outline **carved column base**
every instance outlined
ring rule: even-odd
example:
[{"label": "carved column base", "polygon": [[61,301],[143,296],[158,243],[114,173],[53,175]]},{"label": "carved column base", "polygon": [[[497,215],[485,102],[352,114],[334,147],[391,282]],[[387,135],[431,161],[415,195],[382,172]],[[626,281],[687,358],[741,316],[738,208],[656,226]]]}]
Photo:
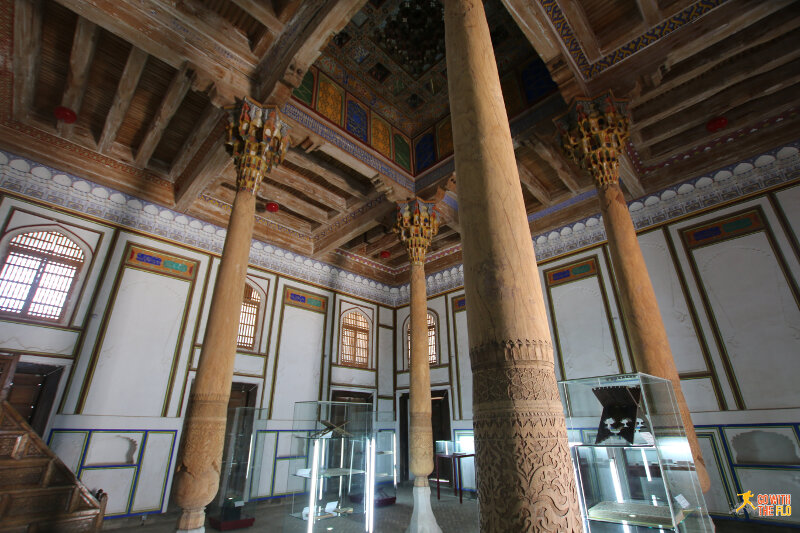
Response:
[{"label": "carved column base", "polygon": [[176,531],[182,533],[204,533],[205,513],[205,507],[193,509],[183,509],[177,524]]},{"label": "carved column base", "polygon": [[[441,529],[438,525],[432,510],[430,500],[431,496],[429,487],[427,477],[416,477],[413,489],[413,512],[410,524],[405,533],[442,533]],[[417,486],[418,480],[422,480],[425,486]]]}]

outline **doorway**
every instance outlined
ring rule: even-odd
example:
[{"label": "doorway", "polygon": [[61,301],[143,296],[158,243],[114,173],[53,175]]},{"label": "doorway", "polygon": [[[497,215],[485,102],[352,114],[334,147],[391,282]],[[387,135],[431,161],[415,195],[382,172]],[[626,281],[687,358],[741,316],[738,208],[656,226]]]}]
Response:
[{"label": "doorway", "polygon": [[[433,435],[433,452],[435,457],[435,443],[439,440],[451,440],[450,410],[449,403],[449,394],[447,390],[431,390],[431,404],[432,414],[431,419]],[[400,397],[399,411],[400,415],[400,470],[399,474],[402,481],[410,480],[409,466],[409,393],[403,393]],[[442,461],[439,474],[440,478],[450,480],[451,467],[448,461]],[[436,474],[432,473],[431,478]]]},{"label": "doorway", "polygon": [[43,436],[54,404],[59,383],[64,367],[23,362],[16,362],[16,368],[7,370],[7,377],[10,382],[7,391],[7,400],[20,414],[39,436]]}]

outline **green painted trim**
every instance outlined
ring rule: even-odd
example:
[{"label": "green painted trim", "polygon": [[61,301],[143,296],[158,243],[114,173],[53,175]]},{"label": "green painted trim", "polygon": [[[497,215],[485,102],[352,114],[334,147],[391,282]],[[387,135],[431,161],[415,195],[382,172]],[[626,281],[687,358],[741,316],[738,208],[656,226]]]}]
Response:
[{"label": "green painted trim", "polygon": [[[266,393],[266,378],[269,366],[269,355],[273,339],[272,334],[273,334],[275,314],[275,308],[277,300],[280,277],[276,275],[274,282],[274,286],[272,289],[272,299],[271,308],[269,316],[269,323],[267,335],[267,341],[265,349],[265,360],[263,376],[262,377],[263,381],[261,389],[260,407],[264,409],[264,397]],[[271,390],[270,397],[271,398],[272,392]]]},{"label": "green painted trim", "polygon": [[[282,336],[281,337],[283,323],[284,311],[286,307],[285,298],[281,298],[281,306],[277,328],[277,338],[275,354],[273,361],[272,384],[271,382],[270,397],[268,407],[268,419],[272,419],[273,407],[275,394],[276,380]],[[276,285],[279,285],[279,281]]]},{"label": "green painted trim", "polygon": [[800,262],[800,243],[798,243],[798,238],[795,232],[789,222],[781,203],[774,192],[770,192],[767,196],[770,204],[777,218],[789,244],[798,262]]},{"label": "green painted trim", "polygon": [[[609,330],[611,334],[615,352],[619,372],[623,373],[625,369],[624,363],[621,352],[620,345],[616,330],[613,322],[609,300],[598,256],[594,255],[593,257],[597,265],[597,273],[596,275],[601,293],[607,319]],[[632,354],[629,354],[631,365],[634,368],[633,358]],[[608,262],[605,267],[609,268]],[[626,331],[624,327],[622,331]]]},{"label": "green painted trim", "polygon": [[[461,384],[461,380],[459,362],[459,358],[460,354],[458,346],[458,336],[456,314],[465,310],[453,312],[453,342],[455,357],[455,372],[457,392],[458,412],[458,417],[453,419],[464,420],[463,410]],[[453,297],[449,295],[448,311],[451,310]]]},{"label": "green painted trim", "polygon": [[191,346],[187,357],[186,368],[180,394],[175,416],[180,417],[182,413],[185,395],[188,382],[189,373],[194,359],[194,355],[197,348],[202,349],[202,345],[197,343],[200,325],[203,321],[203,312],[208,291],[211,275],[211,269],[213,262],[213,258],[209,256],[208,261],[204,261],[206,267],[204,277],[193,333]]}]

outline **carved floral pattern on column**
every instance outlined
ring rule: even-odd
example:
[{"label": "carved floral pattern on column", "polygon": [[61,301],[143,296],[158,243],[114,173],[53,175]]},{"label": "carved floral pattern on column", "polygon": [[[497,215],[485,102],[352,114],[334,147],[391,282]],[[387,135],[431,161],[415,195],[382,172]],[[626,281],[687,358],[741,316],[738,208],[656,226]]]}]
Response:
[{"label": "carved floral pattern on column", "polygon": [[581,532],[580,514],[577,503],[575,479],[571,468],[562,468],[566,464],[571,464],[563,421],[563,411],[557,389],[550,342],[510,339],[477,347],[470,351],[473,367],[474,395],[474,422],[478,492],[481,496],[480,530],[488,532],[523,531],[530,532]]},{"label": "carved floral pattern on column", "polygon": [[237,175],[237,189],[248,191],[255,194],[265,174],[270,172],[273,166],[281,164],[289,147],[288,126],[282,117],[276,106],[260,106],[246,97],[240,103],[228,109],[230,113],[227,131],[226,147],[234,159]]},{"label": "carved floral pattern on column", "polygon": [[618,164],[619,154],[623,152],[628,136],[629,121],[626,115],[627,100],[615,99],[612,93],[608,92],[594,99],[576,99],[566,113],[554,119],[559,135],[562,149],[567,156],[593,175],[598,186],[617,184],[619,179]]}]

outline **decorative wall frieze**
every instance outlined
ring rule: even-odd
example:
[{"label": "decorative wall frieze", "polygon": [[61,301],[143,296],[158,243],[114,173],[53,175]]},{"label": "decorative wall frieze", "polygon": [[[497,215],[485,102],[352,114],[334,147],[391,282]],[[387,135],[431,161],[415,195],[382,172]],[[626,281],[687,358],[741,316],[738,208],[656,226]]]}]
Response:
[{"label": "decorative wall frieze", "polygon": [[[217,254],[221,253],[226,230],[219,227],[9,153],[0,151],[0,189],[89,215],[104,221],[155,235]],[[800,178],[800,139],[782,147],[688,180],[629,203],[629,207],[636,229],[642,229]],[[298,278],[337,291],[392,306],[406,305],[410,299],[409,284],[390,286],[317,260],[300,255],[254,239],[251,248],[251,264],[285,275]],[[537,260],[542,261],[605,241],[606,237],[600,215],[595,215],[572,223],[555,230],[533,237]],[[463,266],[457,265],[427,275],[427,294],[434,295],[463,287]],[[461,251],[460,244],[428,255],[427,262]],[[257,217],[257,223],[265,223],[287,233],[291,230]],[[381,270],[393,274],[402,273],[407,267],[393,269],[383,266]],[[530,216],[529,221],[546,215],[546,209]],[[373,267],[372,261],[360,257],[359,262]],[[573,199],[554,207],[564,209]]]}]

